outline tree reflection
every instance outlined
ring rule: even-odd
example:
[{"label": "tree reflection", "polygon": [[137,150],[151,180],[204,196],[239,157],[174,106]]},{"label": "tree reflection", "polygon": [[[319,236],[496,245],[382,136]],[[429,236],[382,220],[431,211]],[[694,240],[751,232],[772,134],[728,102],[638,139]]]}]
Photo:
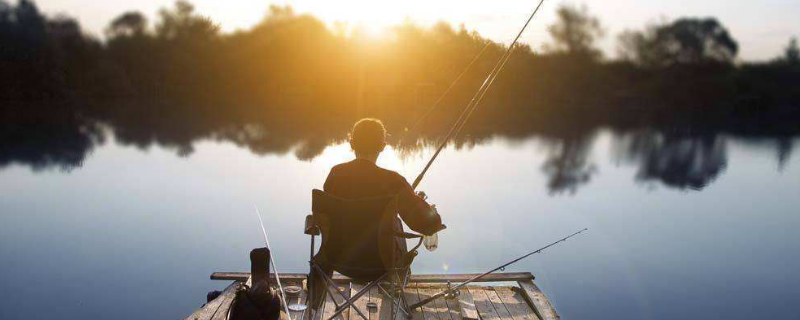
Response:
[{"label": "tree reflection", "polygon": [[[322,154],[328,146],[346,141],[348,126],[343,124],[336,130],[323,126],[313,129],[298,124],[295,129],[285,126],[269,127],[263,124],[249,124],[212,129],[164,119],[158,121],[138,119],[125,123],[110,124],[85,120],[74,114],[60,114],[48,111],[48,116],[24,113],[9,113],[2,118],[9,121],[0,126],[0,168],[16,163],[28,166],[35,170],[54,168],[68,171],[81,166],[89,153],[103,143],[105,133],[110,133],[119,144],[145,149],[154,146],[171,149],[181,156],[190,156],[196,143],[207,139],[230,143],[249,150],[257,155],[292,154],[299,160],[310,161]],[[621,129],[612,136],[613,152],[627,163],[637,166],[636,180],[650,183],[655,182],[670,188],[700,190],[712,183],[728,167],[727,138],[721,133],[698,133],[688,129],[683,131],[651,129]],[[526,131],[516,127],[499,126],[458,138],[451,143],[454,149],[470,149],[498,138],[523,141],[535,137],[544,138],[546,157],[540,168],[547,178],[547,189],[551,195],[574,194],[583,186],[587,185],[599,171],[592,159],[591,151],[596,141],[596,129],[589,132],[565,130],[544,132],[531,129]],[[426,150],[433,150],[440,142],[442,136],[434,133],[405,136],[397,134],[390,142],[400,158],[416,157]],[[772,149],[779,170],[783,170],[791,158],[794,138],[790,136],[764,137],[732,136],[743,143]],[[48,106],[39,108],[59,110],[54,106]]]},{"label": "tree reflection", "polygon": [[[95,145],[103,141],[103,136],[97,125],[70,113],[34,113],[14,112],[17,108],[13,106],[5,105],[13,112],[1,113],[3,121],[0,122],[0,169],[12,164],[20,164],[28,166],[35,171],[51,168],[58,168],[65,171],[69,171],[82,165],[88,154],[94,149]],[[39,110],[44,108],[49,109],[59,110],[58,106],[51,106],[32,108]]]},{"label": "tree reflection", "polygon": [[791,157],[793,149],[792,140],[786,137],[777,139],[777,154],[778,170],[782,172]]},{"label": "tree reflection", "polygon": [[658,181],[669,187],[699,190],[705,187],[724,171],[727,165],[726,140],[717,134],[685,134],[665,133],[648,130],[634,133],[629,137],[622,139],[622,148],[623,156],[629,161],[638,165],[636,179],[644,182]]},{"label": "tree reflection", "polygon": [[551,142],[547,157],[542,167],[543,172],[548,176],[548,181],[547,186],[551,195],[567,192],[571,194],[575,194],[580,186],[587,184],[593,175],[598,171],[596,165],[589,162],[589,152],[593,144],[594,138],[584,136],[584,137],[557,139]]}]

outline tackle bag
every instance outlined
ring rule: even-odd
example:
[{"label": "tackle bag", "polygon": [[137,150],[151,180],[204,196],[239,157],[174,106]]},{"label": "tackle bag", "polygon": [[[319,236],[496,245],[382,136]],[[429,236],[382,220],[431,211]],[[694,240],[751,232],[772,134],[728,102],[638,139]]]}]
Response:
[{"label": "tackle bag", "polygon": [[243,284],[237,289],[236,294],[231,307],[229,320],[278,320],[280,317],[280,300],[277,295],[271,288],[269,264],[270,258],[270,251],[266,248],[257,248],[250,252],[252,285],[249,287]]}]

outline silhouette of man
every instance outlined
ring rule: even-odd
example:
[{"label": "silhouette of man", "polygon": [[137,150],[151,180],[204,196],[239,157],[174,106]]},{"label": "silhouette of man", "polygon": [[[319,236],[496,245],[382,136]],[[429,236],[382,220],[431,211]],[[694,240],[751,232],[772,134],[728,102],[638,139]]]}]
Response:
[{"label": "silhouette of man", "polygon": [[377,158],[386,146],[386,130],[381,121],[376,119],[367,118],[357,121],[353,127],[350,137],[350,145],[356,156],[354,160],[334,166],[331,170],[324,185],[324,191],[335,196],[350,199],[357,199],[391,195],[397,195],[397,207],[399,215],[406,224],[413,230],[422,234],[431,235],[439,230],[441,223],[440,216],[431,210],[431,206],[420,196],[414,193],[413,189],[406,179],[396,172],[382,168],[376,165]]},{"label": "silhouette of man", "polygon": [[[440,215],[419,195],[415,194],[413,189],[406,179],[396,172],[382,168],[376,165],[377,158],[386,146],[386,129],[380,120],[367,118],[358,121],[353,127],[350,136],[350,145],[355,154],[356,159],[334,166],[331,170],[324,184],[324,191],[332,195],[348,199],[360,199],[392,195],[396,195],[396,205],[397,213],[411,229],[425,235],[431,235],[439,231],[442,226]],[[408,250],[404,239],[396,238],[392,249],[398,257]],[[315,290],[313,306],[318,306],[324,294],[323,290]],[[322,279],[313,275],[314,288],[325,287]],[[402,223],[395,216],[394,231],[402,231]],[[331,276],[333,270],[323,270]]]}]

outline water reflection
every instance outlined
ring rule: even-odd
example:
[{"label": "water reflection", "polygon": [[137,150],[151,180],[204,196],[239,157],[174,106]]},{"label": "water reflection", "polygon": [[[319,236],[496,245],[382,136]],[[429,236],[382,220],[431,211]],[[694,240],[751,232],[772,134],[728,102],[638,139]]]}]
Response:
[{"label": "water reflection", "polygon": [[551,140],[547,158],[542,166],[542,169],[548,177],[547,187],[551,195],[567,192],[570,194],[574,194],[580,186],[588,183],[593,175],[598,172],[596,165],[589,162],[589,152],[593,143],[593,136],[582,136],[580,137],[575,137]]},{"label": "water reflection", "polygon": [[657,132],[650,130],[644,130],[624,136],[617,142],[622,145],[618,149],[626,160],[637,165],[638,169],[635,179],[645,182],[657,181],[668,187],[699,190],[705,187],[715,179],[725,170],[727,163],[726,141],[722,136],[714,134],[701,134],[695,135]]},{"label": "water reflection", "polygon": [[792,141],[787,138],[778,138],[777,141],[777,148],[778,170],[782,172],[791,157],[792,151]]},{"label": "water reflection", "polygon": [[[347,125],[315,126],[311,124],[285,123],[234,125],[221,127],[176,119],[155,121],[160,117],[151,117],[147,120],[120,117],[114,122],[89,121],[78,114],[49,114],[45,117],[34,114],[16,115],[10,113],[3,119],[0,140],[3,152],[0,156],[0,169],[16,162],[37,171],[54,168],[68,171],[80,167],[90,152],[104,144],[105,136],[112,135],[119,144],[145,149],[154,146],[172,150],[181,156],[190,157],[196,143],[205,140],[214,140],[232,143],[259,155],[293,153],[298,160],[311,160],[319,156],[330,145],[342,142],[346,137]],[[771,136],[762,132],[756,137],[718,132],[653,128],[637,129],[614,129],[612,155],[637,168],[635,179],[647,185],[658,184],[671,188],[699,190],[709,185],[724,172],[728,164],[727,145],[730,136],[761,147],[772,148],[778,170],[783,170],[792,155],[792,137],[784,135]],[[590,154],[600,128],[544,132],[513,126],[498,126],[491,128],[473,129],[470,134],[457,138],[454,142],[455,149],[468,148],[486,143],[494,138],[522,141],[535,137],[541,139],[546,147],[546,157],[541,167],[547,178],[547,187],[551,195],[574,194],[600,173]],[[441,136],[434,131],[414,136],[395,133],[392,144],[401,159],[417,155],[436,146]]]},{"label": "water reflection", "polygon": [[296,158],[300,160],[311,160],[322,154],[326,147],[327,147],[345,138],[345,131],[333,134],[327,134],[323,132],[267,129],[262,126],[252,125],[246,125],[242,126],[225,128],[214,134],[214,138],[225,141],[229,141],[258,155],[277,154],[286,154],[293,151]]},{"label": "water reflection", "polygon": [[57,168],[64,171],[69,171],[81,166],[89,153],[98,145],[103,143],[104,139],[103,131],[95,123],[72,114],[57,113],[33,113],[17,112],[13,106],[8,106],[7,112],[1,113],[0,131],[0,169],[14,163],[26,165],[35,171],[39,171],[52,168]]}]

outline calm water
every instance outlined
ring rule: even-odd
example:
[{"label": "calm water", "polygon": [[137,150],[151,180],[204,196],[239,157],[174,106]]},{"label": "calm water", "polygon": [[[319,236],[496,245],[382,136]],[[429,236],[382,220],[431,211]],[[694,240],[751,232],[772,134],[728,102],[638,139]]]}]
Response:
[{"label": "calm water", "polygon": [[[496,138],[474,146],[445,151],[421,186],[438,206],[449,228],[440,235],[440,248],[434,253],[422,252],[414,266],[415,273],[478,272],[586,226],[589,232],[507,270],[532,272],[564,319],[732,319],[797,318],[795,307],[800,303],[800,159],[790,154],[800,141],[755,140],[725,137],[696,141],[626,138],[604,132],[578,143],[555,143],[540,139],[510,140]],[[207,280],[212,271],[249,271],[248,251],[263,244],[252,206],[257,203],[264,215],[281,271],[307,272],[308,239],[301,231],[304,216],[309,213],[311,188],[321,188],[330,166],[351,159],[347,145],[332,145],[310,161],[300,161],[292,154],[259,156],[226,142],[199,142],[191,156],[181,157],[173,150],[156,147],[144,150],[118,144],[112,140],[94,149],[80,168],[33,170],[17,163],[0,169],[0,319],[181,319],[203,303],[207,292],[228,284]],[[388,150],[378,163],[413,179],[431,150],[401,156]]]}]

